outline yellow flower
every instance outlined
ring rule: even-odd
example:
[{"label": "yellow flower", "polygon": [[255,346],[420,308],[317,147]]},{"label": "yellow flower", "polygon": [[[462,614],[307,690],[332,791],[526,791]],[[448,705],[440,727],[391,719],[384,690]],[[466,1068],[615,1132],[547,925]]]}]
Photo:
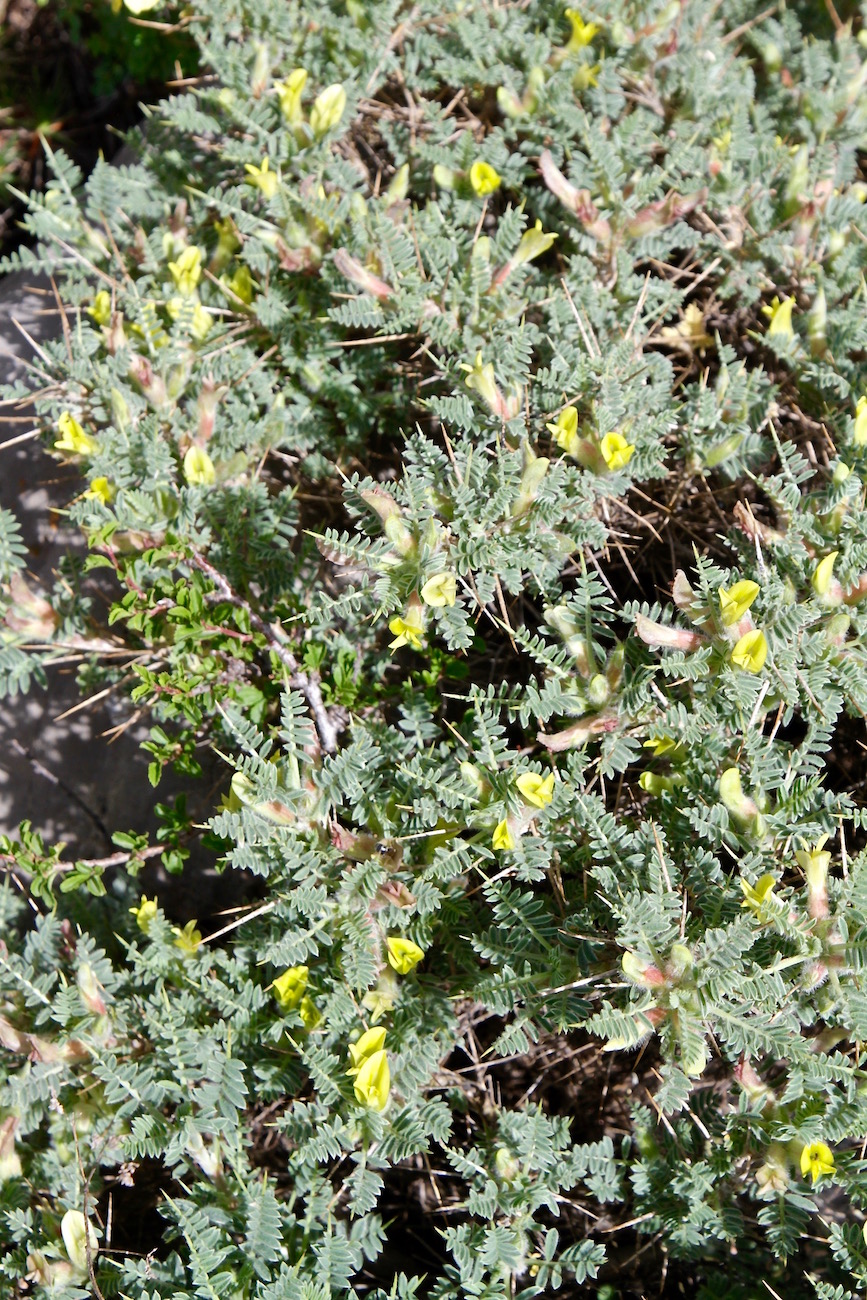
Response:
[{"label": "yellow flower", "polygon": [[250,164],[245,164],[245,169],[248,174],[247,182],[260,190],[268,201],[272,199],[278,190],[280,183],[279,176],[270,170],[269,158],[265,156],[260,167]]},{"label": "yellow flower", "polygon": [[421,589],[421,598],[424,603],[435,608],[447,606],[454,606],[456,601],[456,580],[454,575],[450,573],[440,573],[429,579]]},{"label": "yellow flower", "polygon": [[301,67],[292,71],[285,81],[275,82],[275,89],[278,96],[282,114],[287,124],[294,126],[300,122],[302,117],[301,97],[308,78],[307,71]]},{"label": "yellow flower", "polygon": [[502,403],[501,395],[496,383],[493,363],[483,364],[482,353],[478,351],[473,366],[463,363],[460,368],[468,372],[464,382],[466,386],[480,395],[486,403],[495,413],[500,410]]},{"label": "yellow flower", "polygon": [[69,452],[78,455],[92,455],[97,451],[98,445],[95,439],[85,432],[82,427],[69,412],[63,412],[57,422],[57,427],[62,437],[53,444],[56,450]]},{"label": "yellow flower", "polygon": [[528,772],[518,776],[515,783],[523,798],[529,803],[541,809],[547,806],[553,799],[555,776],[554,772],[550,772],[546,778],[534,773]]},{"label": "yellow flower", "polygon": [[136,16],[149,12],[158,6],[162,0],[123,0],[123,4],[129,12]]},{"label": "yellow flower", "polygon": [[524,232],[517,250],[510,260],[513,266],[520,266],[540,256],[549,249],[558,237],[557,233],[543,233],[541,221],[537,220],[534,227]]},{"label": "yellow flower", "polygon": [[492,838],[492,846],[495,851],[509,851],[515,849],[515,841],[509,829],[508,822],[504,819],[498,823],[494,830]]},{"label": "yellow flower", "polygon": [[190,297],[195,291],[201,277],[202,263],[202,254],[200,249],[193,244],[183,249],[176,261],[169,261],[168,268],[179,292],[182,297]]},{"label": "yellow flower", "polygon": [[191,920],[181,929],[173,926],[173,932],[175,936],[174,944],[186,955],[191,955],[196,952],[202,941],[202,933],[196,929],[196,920]]},{"label": "yellow flower", "polygon": [[413,650],[421,650],[422,646],[421,636],[424,631],[424,626],[419,613],[414,608],[406,611],[407,617],[396,616],[390,620],[388,626],[395,638],[389,645],[390,650],[394,651],[405,645],[409,645]]},{"label": "yellow flower", "polygon": [[767,642],[763,632],[759,630],[753,630],[748,632],[738,640],[731,652],[731,661],[737,666],[754,674],[760,672],[766,661],[768,650]]},{"label": "yellow flower", "polygon": [[601,454],[609,470],[616,471],[624,468],[629,462],[635,450],[635,446],[627,442],[623,435],[616,431],[607,433],[603,438],[600,445]]},{"label": "yellow flower", "polygon": [[[213,326],[213,316],[202,305],[199,301],[195,301],[188,322],[190,332],[197,341],[202,341]],[[167,312],[173,320],[177,320],[184,310],[185,302],[184,297],[172,297],[166,304]],[[185,301],[190,302],[190,298]]]},{"label": "yellow flower", "polygon": [[282,1010],[294,1010],[301,1002],[308,984],[309,968],[305,965],[299,965],[287,969],[284,973],[275,979],[272,986],[278,1004]]},{"label": "yellow flower", "polygon": [[322,1021],[322,1015],[316,1006],[312,998],[304,995],[299,1006],[299,1015],[306,1030],[309,1032],[316,1028]]},{"label": "yellow flower", "polygon": [[111,315],[111,296],[106,290],[101,290],[95,296],[92,306],[87,309],[87,314],[93,319],[95,323],[101,326],[106,326],[110,323]]},{"label": "yellow flower", "polygon": [[803,1147],[800,1158],[800,1166],[802,1174],[806,1177],[810,1175],[814,1186],[821,1176],[832,1174],[835,1170],[835,1163],[834,1156],[829,1146],[821,1141],[817,1141]]},{"label": "yellow flower", "polygon": [[210,485],[214,483],[216,476],[213,462],[205,449],[194,445],[189,448],[184,457],[183,466],[184,473],[187,483],[191,485]]},{"label": "yellow flower", "polygon": [[811,580],[811,585],[818,596],[822,597],[828,593],[832,580],[834,564],[840,551],[834,550],[820,561],[815,570]]},{"label": "yellow flower", "polygon": [[671,737],[663,735],[657,737],[653,737],[643,742],[643,747],[651,749],[654,757],[659,757],[669,753],[679,748],[679,743]]},{"label": "yellow flower", "polygon": [[131,914],[135,916],[138,927],[144,934],[148,934],[152,922],[155,918],[158,910],[158,905],[156,897],[150,901],[145,895],[142,895],[140,906],[129,909]]},{"label": "yellow flower", "polygon": [[342,84],[336,83],[324,89],[315,100],[310,113],[310,126],[314,136],[318,139],[337,127],[343,115],[346,105],[346,94]]},{"label": "yellow flower", "polygon": [[596,87],[598,83],[598,76],[602,67],[601,63],[596,63],[591,65],[582,65],[578,67],[573,76],[573,88],[579,93],[585,91],[589,88]]},{"label": "yellow flower", "polygon": [[573,454],[579,441],[578,426],[578,412],[574,406],[567,406],[560,413],[555,422],[546,424],[546,428],[551,432],[557,445],[568,454]]},{"label": "yellow flower", "polygon": [[386,1107],[390,1090],[390,1073],[386,1050],[379,1050],[367,1058],[359,1069],[354,1081],[354,1093],[358,1102],[369,1109],[380,1112]]},{"label": "yellow flower", "polygon": [[775,296],[769,306],[762,306],[762,313],[769,318],[768,335],[779,335],[789,338],[794,338],[792,323],[792,313],[795,303],[795,299],[792,295],[781,301]]},{"label": "yellow flower", "polygon": [[384,1048],[386,1036],[386,1028],[378,1026],[365,1031],[354,1044],[349,1044],[349,1053],[352,1064],[347,1074],[351,1076],[357,1074],[366,1060]]},{"label": "yellow flower", "polygon": [[90,1223],[80,1211],[68,1210],[61,1219],[61,1234],[68,1257],[78,1274],[86,1275],[88,1271],[88,1256],[92,1262],[99,1249],[96,1233]]},{"label": "yellow flower", "polygon": [[760,592],[760,586],[752,580],[742,580],[737,582],[729,589],[721,587],[718,594],[722,624],[727,627],[733,626],[741,620]]},{"label": "yellow flower", "polygon": [[776,883],[776,878],[773,874],[767,873],[760,877],[753,886],[742,878],[739,883],[744,895],[744,900],[741,905],[742,908],[748,908],[758,914],[763,908],[765,903],[775,899],[773,889]]},{"label": "yellow flower", "polygon": [[831,860],[831,852],[823,848],[829,836],[825,835],[820,838],[812,848],[802,848],[795,851],[795,858],[804,871],[808,887],[811,892],[824,892],[826,887],[827,875]]},{"label": "yellow flower", "polygon": [[388,964],[402,976],[408,973],[424,958],[424,951],[416,944],[410,940],[396,936],[387,938],[386,942]]},{"label": "yellow flower", "polygon": [[856,446],[861,446],[867,444],[867,395],[860,397],[856,405],[856,411],[853,434],[853,441]]},{"label": "yellow flower", "polygon": [[228,289],[239,299],[244,303],[249,305],[252,301],[254,290],[250,271],[247,266],[242,264],[235,271],[232,277],[227,282]]},{"label": "yellow flower", "polygon": [[478,159],[470,168],[469,179],[473,190],[478,197],[485,197],[493,193],[500,187],[501,178],[496,170],[490,165]]},{"label": "yellow flower", "polygon": [[96,499],[100,500],[104,505],[110,504],[115,495],[115,490],[113,486],[106,477],[100,476],[91,480],[88,490],[84,493],[85,498]]},{"label": "yellow flower", "polygon": [[589,45],[600,30],[599,25],[593,22],[585,23],[579,12],[571,8],[566,8],[565,15],[572,27],[572,32],[566,48],[571,54]]}]

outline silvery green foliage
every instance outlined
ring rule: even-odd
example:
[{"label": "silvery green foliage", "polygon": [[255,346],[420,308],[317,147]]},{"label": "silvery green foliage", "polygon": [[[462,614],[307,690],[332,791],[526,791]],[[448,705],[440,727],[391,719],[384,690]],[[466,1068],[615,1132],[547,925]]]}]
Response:
[{"label": "silvery green foliage", "polygon": [[[867,216],[859,160],[867,111],[861,17],[834,25],[809,4],[758,16],[753,5],[603,3],[579,17],[541,0],[517,7],[201,1],[192,25],[210,72],[148,113],[131,167],[98,166],[87,181],[58,153],[54,179],[26,218],[38,245],[17,259],[60,277],[68,332],[43,358],[37,405],[58,456],[80,461],[84,492],[69,507],[116,592],[107,630],[96,627],[63,580],[49,603],[20,579],[15,527],[0,516],[6,691],[40,667],[33,639],[94,647],[90,679],[113,680],[104,639],[130,650],[131,698],[153,716],[151,781],[170,763],[191,774],[208,746],[226,761],[226,790],[202,841],[226,868],[248,872],[257,894],[236,922],[206,924],[203,942],[129,882],[98,870],[45,852],[30,827],[4,849],[35,901],[32,926],[11,883],[3,894],[1,1164],[8,1282],[29,1273],[64,1297],[88,1294],[91,1267],[104,1295],[292,1300],[337,1295],[530,1296],[618,1277],[611,1229],[627,1223],[706,1279],[701,1295],[748,1297],[764,1271],[780,1293],[838,1295],[832,1258],[862,1286],[867,1269],[862,1217],[867,860],[858,755],[867,700],[864,473],[867,420],[863,294]],[[537,1101],[551,1043],[590,1049],[597,1070],[636,1071],[628,1126],[575,1119]],[[156,1165],[165,1241],[153,1256],[118,1246],[76,1265],[59,1225],[70,1209],[107,1228],[107,1201]],[[394,1264],[393,1209],[409,1175],[427,1183],[439,1265]],[[350,1044],[382,1025],[391,1079],[362,1095]],[[167,811],[166,864],[178,870],[198,833]],[[814,1219],[818,1195],[840,1186],[846,1223]],[[486,1072],[517,1059],[526,1085],[498,1092]],[[425,954],[402,971],[386,958],[397,937]],[[132,879],[149,846],[121,831]],[[801,1254],[808,1231],[827,1244]]]}]

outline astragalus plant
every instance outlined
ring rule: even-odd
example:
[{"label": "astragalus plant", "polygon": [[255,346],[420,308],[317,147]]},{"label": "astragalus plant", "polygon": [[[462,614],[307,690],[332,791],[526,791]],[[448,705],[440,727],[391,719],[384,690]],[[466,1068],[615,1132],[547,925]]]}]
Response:
[{"label": "astragalus plant", "polygon": [[[149,774],[223,772],[207,826],[166,804],[160,843],[121,825],[108,863],[73,862],[39,839],[39,813],[4,849],[0,1172],[5,1284],[73,1296],[294,1300],[334,1296],[529,1297],[543,1294],[846,1297],[866,1284],[867,859],[864,830],[867,593],[866,26],[857,5],[600,2],[581,13],[544,0],[515,4],[200,0],[181,10],[138,3],[139,20],[184,26],[202,47],[203,75],[146,113],[131,166],[99,165],[86,181],[57,153],[54,179],[26,217],[33,244],[15,263],[52,273],[63,304],[62,334],[34,360],[36,404],[52,454],[80,468],[80,493],[66,506],[88,543],[47,592],[29,580],[14,520],[0,516],[5,691],[22,690],[53,657],[80,655],[83,688],[124,690],[152,722]],[[142,891],[139,870],[163,845],[166,869],[193,877],[208,860],[240,876],[239,912],[178,912],[177,892]],[[112,601],[102,620],[89,569]]]}]

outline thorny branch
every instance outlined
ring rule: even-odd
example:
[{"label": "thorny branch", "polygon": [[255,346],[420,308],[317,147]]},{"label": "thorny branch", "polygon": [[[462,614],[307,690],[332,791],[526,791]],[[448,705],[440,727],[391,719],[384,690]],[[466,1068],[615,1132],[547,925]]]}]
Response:
[{"label": "thorny branch", "polygon": [[195,552],[187,559],[211,580],[220,598],[245,611],[253,628],[265,637],[280,660],[290,672],[290,685],[304,696],[314,720],[322,749],[326,753],[334,753],[337,749],[338,727],[325,705],[322,697],[319,676],[315,671],[307,673],[301,669],[296,658],[285,642],[282,631],[277,624],[267,624],[252,608],[249,603],[236,593],[222,574],[201,555]]}]

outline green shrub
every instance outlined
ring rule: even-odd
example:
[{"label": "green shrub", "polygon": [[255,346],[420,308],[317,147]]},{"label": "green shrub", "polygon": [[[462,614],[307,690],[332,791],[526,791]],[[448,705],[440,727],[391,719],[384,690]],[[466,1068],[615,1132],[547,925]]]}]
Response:
[{"label": "green shrub", "polygon": [[[170,764],[194,777],[208,751],[225,763],[224,794],[206,828],[166,809],[164,865],[180,872],[195,846],[249,882],[241,913],[202,924],[142,896],[136,877],[156,845],[125,827],[109,864],[67,863],[26,828],[4,850],[14,880],[0,895],[6,939],[1,959],[3,1277],[31,1275],[58,1294],[144,1297],[501,1296],[643,1293],[642,1266],[703,1296],[838,1295],[864,1284],[867,877],[860,757],[867,688],[865,652],[867,389],[864,28],[847,6],[604,2],[583,17],[543,0],[500,7],[202,0],[187,18],[211,73],[149,112],[130,167],[97,166],[86,182],[62,155],[26,221],[40,248],[14,260],[61,276],[69,337],[45,349],[36,404],[58,457],[81,464],[83,490],[68,508],[89,542],[47,595],[28,586],[14,520],[0,515],[5,691],[24,689],[46,658],[90,645],[86,687],[122,681],[151,717],[151,782]],[[148,1172],[161,1225],[136,1249],[108,1242],[109,1207],[145,1204]],[[107,629],[80,593],[82,569],[105,568],[114,596]]]}]

